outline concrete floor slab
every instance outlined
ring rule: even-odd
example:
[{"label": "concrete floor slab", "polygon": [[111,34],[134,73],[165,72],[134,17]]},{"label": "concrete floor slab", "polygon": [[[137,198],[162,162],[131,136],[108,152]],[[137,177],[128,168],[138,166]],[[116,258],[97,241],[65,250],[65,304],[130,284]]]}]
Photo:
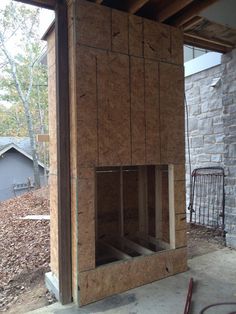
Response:
[{"label": "concrete floor slab", "polygon": [[[118,295],[113,296],[81,308],[77,308],[73,305],[63,306],[57,303],[47,307],[30,312],[32,314],[97,314],[101,313],[114,314],[182,314],[184,309],[189,281],[192,276],[194,280],[194,289],[191,313],[196,314],[200,312],[202,308],[210,304],[218,302],[236,302],[236,251],[227,248],[190,259],[189,261],[189,271],[140,287]],[[228,313],[236,310],[236,305],[231,305],[226,307],[217,307],[207,310],[206,314],[212,313],[217,314]]]}]

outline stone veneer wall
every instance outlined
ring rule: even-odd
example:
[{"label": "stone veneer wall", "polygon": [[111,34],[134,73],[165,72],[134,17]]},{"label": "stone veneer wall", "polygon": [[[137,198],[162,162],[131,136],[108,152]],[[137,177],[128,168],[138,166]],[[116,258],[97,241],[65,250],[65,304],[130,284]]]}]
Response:
[{"label": "stone veneer wall", "polygon": [[[226,216],[227,245],[236,247],[236,50],[224,55],[223,54],[221,65],[214,67],[190,76],[185,79],[185,88],[189,117],[189,127],[190,149],[192,170],[197,167],[216,166],[220,166],[224,167],[226,176],[225,181],[226,202],[225,210]],[[187,147],[186,141],[186,172],[187,194],[189,197],[189,171]],[[212,81],[218,78],[220,79],[220,85],[211,88]],[[188,204],[188,196],[187,198],[187,206]]]}]

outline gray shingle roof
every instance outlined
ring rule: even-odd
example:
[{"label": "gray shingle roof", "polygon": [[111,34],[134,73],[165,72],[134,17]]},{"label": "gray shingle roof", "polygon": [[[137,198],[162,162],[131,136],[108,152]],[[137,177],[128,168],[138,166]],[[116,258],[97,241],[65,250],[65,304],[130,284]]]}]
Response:
[{"label": "gray shingle roof", "polygon": [[19,148],[23,150],[27,153],[31,155],[32,151],[31,150],[30,141],[29,137],[7,137],[3,136],[5,137],[0,137],[0,151],[4,149],[4,148],[10,144],[14,144],[18,146]]}]

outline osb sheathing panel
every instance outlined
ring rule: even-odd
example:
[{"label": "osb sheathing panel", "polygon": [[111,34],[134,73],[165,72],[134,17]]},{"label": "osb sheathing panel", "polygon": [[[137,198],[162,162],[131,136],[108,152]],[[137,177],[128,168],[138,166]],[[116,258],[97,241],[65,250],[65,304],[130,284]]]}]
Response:
[{"label": "osb sheathing panel", "polygon": [[131,164],[130,114],[129,74],[129,60],[128,56],[116,53],[106,53],[98,56],[97,61],[97,70],[98,116],[99,157],[99,165],[127,165]]},{"label": "osb sheathing panel", "polygon": [[117,52],[128,54],[128,15],[122,11],[112,10],[112,51]]},{"label": "osb sheathing panel", "polygon": [[145,96],[144,85],[145,87],[144,80],[144,59],[134,57],[130,57],[130,85],[131,91],[130,89],[131,95],[131,131],[132,147],[131,145],[132,153],[131,151],[132,157],[132,164],[136,165],[140,165],[145,164],[145,125],[146,127],[145,118],[145,101],[144,94]]},{"label": "osb sheathing panel", "polygon": [[77,21],[77,38],[79,43],[92,47],[111,50],[111,10],[107,7],[98,5],[94,5],[86,1],[77,1],[78,6],[76,7]]},{"label": "osb sheathing panel", "polygon": [[84,305],[103,298],[107,296],[119,293],[169,276],[181,272],[186,271],[187,267],[186,263],[187,259],[187,251],[185,247],[180,249],[174,250],[159,253],[149,256],[134,258],[132,260],[114,263],[104,266],[100,266],[94,270],[86,272],[82,272],[79,279],[80,293],[80,304]]},{"label": "osb sheathing panel", "polygon": [[146,122],[145,120],[146,130],[145,134],[146,138],[146,164],[160,164],[160,120],[159,87],[159,66],[158,62],[153,61],[149,60],[145,60],[145,114]]},{"label": "osb sheathing panel", "polygon": [[78,180],[78,196],[77,194],[78,202],[78,257],[78,268],[79,272],[95,268],[95,200],[95,185],[94,172],[92,168],[90,171],[86,171],[86,178],[80,177]]},{"label": "osb sheathing panel", "polygon": [[184,89],[183,68],[179,66],[174,65],[165,63],[160,63],[160,100],[161,140],[161,163],[164,164],[184,164],[185,160],[184,156],[185,152],[184,133],[184,108],[183,101]]},{"label": "osb sheathing panel", "polygon": [[[166,261],[175,265],[182,264],[175,267],[176,272],[186,270],[186,253],[177,257],[176,253],[152,256],[148,259],[149,271],[145,272],[146,264],[139,259],[106,266],[95,269],[95,166],[115,166],[135,164],[165,164],[176,163],[180,165],[184,164],[184,118],[183,95],[183,74],[182,67],[162,62],[168,62],[182,65],[182,50],[173,28],[144,20],[140,17],[130,15],[110,9],[111,8],[80,0],[75,3],[75,17],[72,10],[69,25],[75,24],[75,34],[71,33],[69,38],[75,38],[75,42],[72,46],[76,53],[70,64],[76,75],[70,77],[74,87],[70,92],[74,101],[70,100],[72,124],[71,137],[72,151],[72,173],[75,180],[72,204],[72,250],[75,267],[73,267],[74,289],[76,289],[76,262],[78,258],[80,283],[81,305],[163,277],[169,274],[158,274],[158,270],[166,272]],[[184,193],[182,182],[184,183],[183,172],[180,166],[175,175],[176,179],[175,204],[176,214],[184,214],[184,198],[178,193]],[[184,245],[184,237],[181,232],[184,228],[180,222],[176,226],[176,246]],[[131,228],[136,228],[135,212],[130,211],[133,221],[127,220]],[[106,221],[103,228],[108,230],[113,225]],[[182,41],[180,33],[176,33]],[[79,226],[75,229],[76,221]]]},{"label": "osb sheathing panel", "polygon": [[183,35],[181,30],[176,28],[172,28],[171,26],[171,61],[172,63],[182,65],[183,63],[183,46],[184,44],[183,39]]},{"label": "osb sheathing panel", "polygon": [[170,27],[166,25],[157,23],[153,21],[145,19],[143,20],[144,26],[144,57],[152,59],[165,61],[170,62],[171,56],[171,44],[170,31]]},{"label": "osb sheathing panel", "polygon": [[133,15],[129,15],[129,55],[133,56],[142,57],[143,57],[143,19],[140,17]]},{"label": "osb sheathing panel", "polygon": [[181,214],[185,213],[186,208],[185,207],[185,198],[186,194],[185,181],[175,181],[174,184],[174,201],[175,213],[177,214]]},{"label": "osb sheathing panel", "polygon": [[48,66],[48,85],[49,121],[49,129],[50,143],[49,147],[50,161],[50,174],[49,181],[50,203],[50,248],[51,246],[50,255],[50,264],[52,272],[58,277],[59,273],[58,256],[58,210],[57,212],[58,204],[58,194],[57,161],[57,131],[56,108],[56,77],[55,54],[55,32],[51,32],[48,38],[48,54],[47,58]]}]

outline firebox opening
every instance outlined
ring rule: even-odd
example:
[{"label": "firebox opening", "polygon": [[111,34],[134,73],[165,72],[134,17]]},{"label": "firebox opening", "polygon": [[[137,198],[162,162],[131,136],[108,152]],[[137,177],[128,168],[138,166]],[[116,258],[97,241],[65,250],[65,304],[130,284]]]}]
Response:
[{"label": "firebox opening", "polygon": [[162,165],[158,166],[152,165],[146,166],[101,167],[96,168],[96,266],[120,260],[129,259],[144,255],[150,255],[170,248],[169,207],[168,165]]}]

